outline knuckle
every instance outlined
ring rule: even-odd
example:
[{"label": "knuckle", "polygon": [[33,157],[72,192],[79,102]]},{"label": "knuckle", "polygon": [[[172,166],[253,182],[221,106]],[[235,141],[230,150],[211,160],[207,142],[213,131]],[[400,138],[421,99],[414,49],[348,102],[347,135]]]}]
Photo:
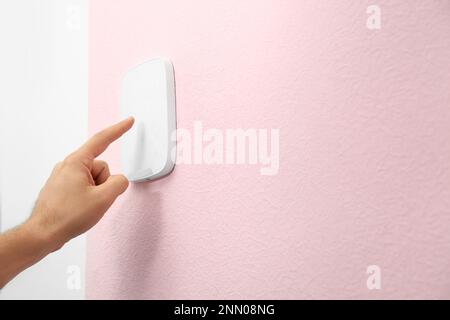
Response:
[{"label": "knuckle", "polygon": [[97,160],[100,165],[107,168],[108,167],[108,163],[105,161],[101,160]]},{"label": "knuckle", "polygon": [[96,162],[98,166],[99,167],[100,167],[102,171],[110,172],[109,171],[109,166],[107,162],[102,160],[96,160]]},{"label": "knuckle", "polygon": [[54,172],[58,171],[62,169],[64,165],[62,161],[57,163],[56,163],[54,167],[53,172]]},{"label": "knuckle", "polygon": [[97,140],[104,140],[106,137],[104,132],[102,131],[95,133],[93,136],[94,139]]},{"label": "knuckle", "polygon": [[75,155],[76,154],[72,153],[70,154],[63,160],[63,164],[70,164],[74,162],[75,162]]}]

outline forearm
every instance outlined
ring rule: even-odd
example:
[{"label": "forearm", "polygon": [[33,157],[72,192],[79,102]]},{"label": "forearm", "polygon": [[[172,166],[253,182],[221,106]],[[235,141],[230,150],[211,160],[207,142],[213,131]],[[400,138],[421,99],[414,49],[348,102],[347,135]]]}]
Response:
[{"label": "forearm", "polygon": [[3,234],[0,234],[0,288],[3,287],[18,274],[43,258],[52,251],[50,243],[44,234],[43,234],[28,221],[21,225]]}]

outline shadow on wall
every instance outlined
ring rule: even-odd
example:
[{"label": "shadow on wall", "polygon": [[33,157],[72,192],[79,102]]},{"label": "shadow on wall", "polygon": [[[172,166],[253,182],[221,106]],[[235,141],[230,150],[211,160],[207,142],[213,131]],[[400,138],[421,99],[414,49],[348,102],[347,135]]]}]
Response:
[{"label": "shadow on wall", "polygon": [[[162,213],[161,206],[161,193],[155,190],[154,184],[146,183],[140,183],[138,184],[131,184],[119,206],[116,211],[123,215],[119,220],[124,225],[118,229],[121,229],[120,236],[123,242],[114,254],[116,263],[115,267],[118,276],[120,276],[117,281],[117,290],[114,292],[119,295],[117,298],[135,299],[144,298],[145,292],[152,280],[152,267],[158,248],[159,239],[161,238],[161,218]],[[124,292],[127,292],[126,297],[120,295]]]}]

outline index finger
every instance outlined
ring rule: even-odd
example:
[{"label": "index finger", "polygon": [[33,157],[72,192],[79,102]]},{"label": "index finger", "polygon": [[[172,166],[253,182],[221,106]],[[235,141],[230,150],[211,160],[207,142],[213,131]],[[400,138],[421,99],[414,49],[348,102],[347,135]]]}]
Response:
[{"label": "index finger", "polygon": [[132,127],[134,123],[134,117],[129,117],[99,132],[94,135],[83,145],[76,151],[85,154],[93,158],[95,158],[105,151],[108,146],[113,142],[119,138]]}]

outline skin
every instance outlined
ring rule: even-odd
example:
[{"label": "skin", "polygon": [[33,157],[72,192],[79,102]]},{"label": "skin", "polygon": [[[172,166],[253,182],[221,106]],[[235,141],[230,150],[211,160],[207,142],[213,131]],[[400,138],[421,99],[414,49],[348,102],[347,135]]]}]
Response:
[{"label": "skin", "polygon": [[110,144],[119,138],[133,126],[134,118],[128,118],[97,133],[82,146],[55,166],[48,180],[40,192],[31,216],[21,225],[5,233],[0,235],[0,289],[17,275],[49,254],[59,249],[70,240],[87,231],[98,223],[113,203],[128,187],[129,183],[124,175],[111,175],[107,163],[96,158],[107,149]]}]

